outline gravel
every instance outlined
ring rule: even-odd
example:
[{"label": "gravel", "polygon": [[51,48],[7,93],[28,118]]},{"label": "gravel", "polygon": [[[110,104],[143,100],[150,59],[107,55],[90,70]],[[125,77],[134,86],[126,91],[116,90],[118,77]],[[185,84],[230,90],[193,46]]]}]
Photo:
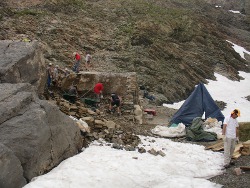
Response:
[{"label": "gravel", "polygon": [[242,174],[238,175],[236,175],[235,168],[239,168],[241,166],[246,166],[250,167],[250,156],[240,156],[239,158],[235,160],[235,165],[232,166],[225,170],[224,173],[218,176],[214,177],[210,179],[208,179],[212,182],[223,185],[223,188],[250,188],[250,171],[242,171]]}]

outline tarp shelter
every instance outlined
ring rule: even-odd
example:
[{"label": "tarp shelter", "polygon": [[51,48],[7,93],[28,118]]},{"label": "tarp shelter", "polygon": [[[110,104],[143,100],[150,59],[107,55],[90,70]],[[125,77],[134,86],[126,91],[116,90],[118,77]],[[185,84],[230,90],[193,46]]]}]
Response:
[{"label": "tarp shelter", "polygon": [[182,123],[186,125],[190,125],[192,124],[192,120],[197,117],[202,117],[205,111],[205,119],[209,118],[207,117],[215,118],[219,121],[224,121],[224,116],[219,108],[211,96],[206,88],[203,83],[200,83],[186,100],[180,108],[174,115],[171,120],[171,123],[176,123],[174,124]]}]

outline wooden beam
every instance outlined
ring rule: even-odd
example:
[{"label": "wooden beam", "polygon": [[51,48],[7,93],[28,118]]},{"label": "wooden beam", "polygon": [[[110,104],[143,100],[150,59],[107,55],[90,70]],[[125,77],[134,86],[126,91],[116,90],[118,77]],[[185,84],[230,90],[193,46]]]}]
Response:
[{"label": "wooden beam", "polygon": [[250,171],[250,166],[240,166],[239,168],[245,171]]}]

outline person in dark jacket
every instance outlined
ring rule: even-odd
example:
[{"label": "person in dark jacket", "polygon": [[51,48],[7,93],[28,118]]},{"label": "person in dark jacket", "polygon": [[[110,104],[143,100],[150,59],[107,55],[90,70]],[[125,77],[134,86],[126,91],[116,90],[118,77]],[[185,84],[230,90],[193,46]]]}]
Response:
[{"label": "person in dark jacket", "polygon": [[121,97],[116,94],[117,93],[112,93],[110,98],[110,102],[109,111],[112,112],[115,106],[117,109],[117,111],[120,116],[121,112],[121,108],[120,110],[121,102]]}]

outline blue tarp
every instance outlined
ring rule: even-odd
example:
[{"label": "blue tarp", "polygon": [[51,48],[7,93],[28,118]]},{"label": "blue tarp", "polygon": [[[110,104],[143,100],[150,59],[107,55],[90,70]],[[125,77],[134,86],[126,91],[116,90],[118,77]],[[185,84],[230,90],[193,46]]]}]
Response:
[{"label": "blue tarp", "polygon": [[205,119],[209,118],[207,117],[215,118],[219,121],[224,121],[224,116],[219,108],[216,104],[206,88],[203,83],[200,83],[186,100],[180,108],[174,115],[171,120],[171,123],[176,123],[174,124],[182,123],[186,125],[186,126],[192,124],[192,120],[197,117],[202,117],[205,111]]}]

